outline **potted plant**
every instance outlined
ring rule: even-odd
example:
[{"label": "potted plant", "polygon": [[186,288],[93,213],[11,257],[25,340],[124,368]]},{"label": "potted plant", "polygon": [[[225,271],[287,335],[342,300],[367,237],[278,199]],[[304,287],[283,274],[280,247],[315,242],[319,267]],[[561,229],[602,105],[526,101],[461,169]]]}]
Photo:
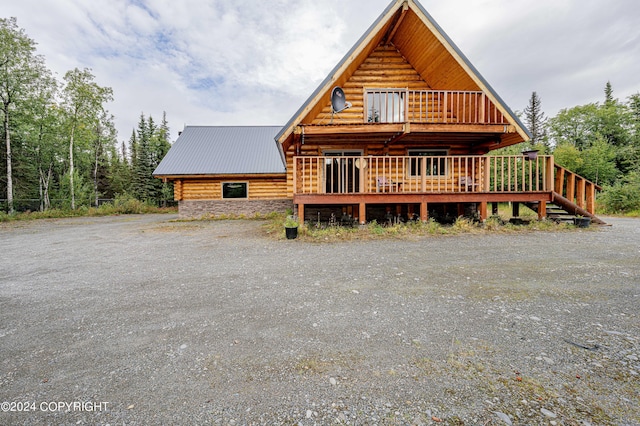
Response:
[{"label": "potted plant", "polygon": [[522,151],[522,153],[525,157],[526,160],[532,161],[537,159],[538,153],[540,151],[533,149],[529,149]]},{"label": "potted plant", "polygon": [[591,222],[591,218],[580,215],[576,215],[574,218],[574,225],[580,228],[585,228],[589,227]]},{"label": "potted plant", "polygon": [[293,239],[297,238],[298,234],[299,221],[295,216],[290,215],[285,219],[284,226],[287,239]]}]

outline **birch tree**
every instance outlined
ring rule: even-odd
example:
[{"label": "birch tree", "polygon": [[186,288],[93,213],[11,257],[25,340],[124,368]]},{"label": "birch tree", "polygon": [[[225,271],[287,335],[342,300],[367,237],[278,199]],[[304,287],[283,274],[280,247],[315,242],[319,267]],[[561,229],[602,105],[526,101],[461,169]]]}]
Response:
[{"label": "birch tree", "polygon": [[65,85],[63,92],[63,98],[62,107],[66,114],[69,138],[69,168],[71,208],[76,209],[74,176],[75,172],[74,161],[74,146],[81,135],[85,140],[90,139],[89,135],[104,111],[104,104],[113,100],[113,93],[111,88],[99,86],[94,80],[94,76],[89,69],[80,70],[77,68],[66,73],[64,77]]},{"label": "birch tree", "polygon": [[42,57],[35,54],[35,42],[27,36],[24,30],[18,27],[16,17],[7,19],[0,19],[0,110],[2,114],[6,151],[6,189],[7,203],[9,214],[14,212],[14,204],[13,173],[11,137],[12,133],[11,124],[11,116],[28,95],[39,74],[44,68],[44,62]]}]

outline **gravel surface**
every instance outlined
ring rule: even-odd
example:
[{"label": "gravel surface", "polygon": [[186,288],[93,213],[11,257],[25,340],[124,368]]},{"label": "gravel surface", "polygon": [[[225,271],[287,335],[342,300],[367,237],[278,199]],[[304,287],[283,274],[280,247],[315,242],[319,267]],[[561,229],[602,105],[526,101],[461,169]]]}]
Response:
[{"label": "gravel surface", "polygon": [[71,219],[0,224],[0,425],[65,424],[145,425],[150,424],[315,424],[588,425],[639,425],[640,417],[640,220],[607,218],[613,227],[555,233],[461,235],[338,243],[309,243],[266,236],[259,221],[175,222],[171,215]]}]

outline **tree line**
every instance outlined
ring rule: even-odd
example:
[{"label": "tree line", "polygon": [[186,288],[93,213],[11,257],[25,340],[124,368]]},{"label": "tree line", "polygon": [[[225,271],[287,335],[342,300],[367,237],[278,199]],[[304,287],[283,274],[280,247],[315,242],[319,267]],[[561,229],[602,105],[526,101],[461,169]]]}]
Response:
[{"label": "tree line", "polygon": [[[128,197],[155,204],[173,200],[173,186],[152,178],[152,172],[170,148],[169,127],[164,113],[160,124],[142,114],[127,144],[118,144],[113,117],[105,107],[113,100],[113,89],[98,85],[90,69],[72,69],[59,82],[45,65],[44,58],[36,53],[36,43],[18,26],[16,18],[0,19],[0,116],[2,120],[2,135],[6,149],[0,153],[0,210],[68,208],[73,209],[99,204],[101,199]],[[528,147],[553,155],[557,163],[605,188],[598,201],[609,212],[640,211],[640,92],[622,101],[614,97],[612,85],[606,82],[603,101],[561,110],[555,117],[546,118],[540,97],[534,91],[524,112],[519,113],[532,134]],[[522,144],[503,149],[496,153],[513,154],[522,150]]]},{"label": "tree line", "polygon": [[2,120],[1,132],[5,147],[0,156],[0,209],[11,213],[17,210],[45,210],[53,208],[76,209],[80,207],[98,206],[101,199],[112,199],[118,197],[134,197],[141,201],[157,204],[172,200],[172,186],[153,178],[151,173],[170,148],[170,132],[165,113],[159,124],[141,114],[137,129],[133,130],[128,145],[118,144],[113,115],[107,109],[107,104],[113,100],[113,89],[98,85],[90,69],[74,69],[67,72],[60,82],[47,67],[43,57],[36,54],[36,43],[18,26],[16,18],[0,19],[0,116]]},{"label": "tree line", "polygon": [[633,94],[623,101],[615,98],[612,83],[606,82],[603,101],[561,110],[555,117],[547,119],[542,109],[540,97],[534,91],[524,112],[524,121],[532,134],[531,147],[553,155],[555,162],[568,169],[603,187],[604,191],[599,196],[599,204],[608,213],[640,212],[640,93]]}]

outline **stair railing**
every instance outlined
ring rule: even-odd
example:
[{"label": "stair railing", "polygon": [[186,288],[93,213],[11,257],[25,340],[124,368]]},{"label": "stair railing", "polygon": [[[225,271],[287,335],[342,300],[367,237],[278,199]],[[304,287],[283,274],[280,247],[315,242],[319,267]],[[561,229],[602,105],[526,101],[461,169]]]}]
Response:
[{"label": "stair railing", "polygon": [[596,190],[603,190],[600,186],[584,178],[557,164],[554,164],[555,170],[555,186],[554,190],[557,194],[578,206],[581,209],[586,211],[592,215],[595,215],[595,206]]}]

